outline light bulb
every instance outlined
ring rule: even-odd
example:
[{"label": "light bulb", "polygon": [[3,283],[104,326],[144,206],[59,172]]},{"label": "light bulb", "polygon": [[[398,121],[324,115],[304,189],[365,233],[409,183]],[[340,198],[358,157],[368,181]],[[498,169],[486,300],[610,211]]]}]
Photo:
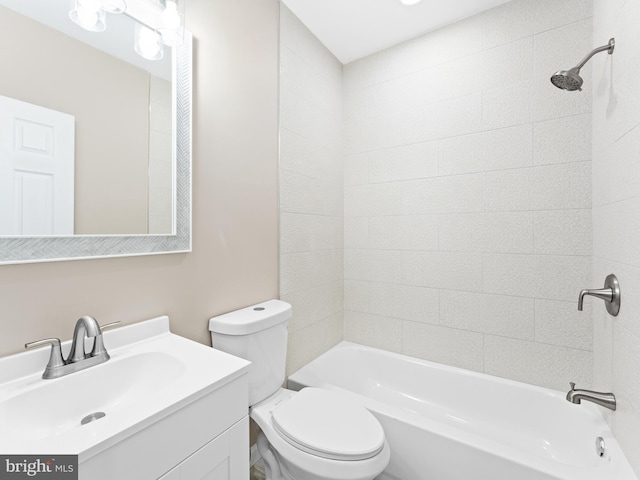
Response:
[{"label": "light bulb", "polygon": [[104,10],[110,13],[115,13],[113,14],[122,13],[126,10],[126,5],[125,0],[100,0],[101,5]]},{"label": "light bulb", "polygon": [[72,9],[69,13],[69,16],[74,23],[89,31],[100,32],[106,30],[105,11],[101,8],[101,4],[96,0],[75,0]]},{"label": "light bulb", "polygon": [[101,1],[97,0],[80,0],[76,3],[78,3],[78,9],[82,9],[88,11],[94,12],[98,12],[102,7]]},{"label": "light bulb", "polygon": [[157,32],[143,25],[136,23],[135,30],[135,41],[134,48],[136,52],[144,58],[151,60],[160,60],[163,56],[162,36]]},{"label": "light bulb", "polygon": [[168,46],[173,47],[183,44],[183,30],[181,27],[181,20],[176,1],[171,0],[167,0],[165,9],[162,13],[162,20],[163,26],[158,30],[161,34],[163,43]]},{"label": "light bulb", "polygon": [[94,28],[98,21],[98,15],[96,12],[83,8],[77,9],[78,20],[82,26],[89,29]]},{"label": "light bulb", "polygon": [[171,0],[167,0],[165,9],[162,14],[162,20],[165,29],[169,29],[174,30],[180,27],[181,20],[177,10],[177,5],[175,1]]}]

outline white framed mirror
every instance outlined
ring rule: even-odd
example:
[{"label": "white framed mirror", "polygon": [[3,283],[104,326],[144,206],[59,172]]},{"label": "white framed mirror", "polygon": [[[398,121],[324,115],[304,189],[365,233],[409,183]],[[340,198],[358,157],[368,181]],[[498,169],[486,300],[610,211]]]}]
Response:
[{"label": "white framed mirror", "polygon": [[[0,39],[16,47],[0,50],[0,59],[12,75],[0,81],[0,264],[185,252],[191,251],[191,101],[192,41],[189,33],[184,31],[184,41],[173,47],[162,46],[161,61],[142,58],[132,35],[139,25],[130,15],[107,15],[107,28],[101,32],[87,32],[70,21],[68,0],[0,0]],[[55,158],[64,158],[71,168],[48,168]],[[27,165],[45,165],[46,176],[30,169]],[[41,19],[22,11],[23,7],[40,13]],[[164,8],[165,0],[148,0]]]}]

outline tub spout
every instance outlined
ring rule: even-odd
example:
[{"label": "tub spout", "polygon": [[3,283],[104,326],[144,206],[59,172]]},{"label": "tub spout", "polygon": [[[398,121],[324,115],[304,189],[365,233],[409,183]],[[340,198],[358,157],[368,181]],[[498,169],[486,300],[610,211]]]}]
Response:
[{"label": "tub spout", "polygon": [[582,400],[589,401],[614,411],[616,410],[616,399],[613,393],[598,392],[589,390],[575,389],[575,382],[570,382],[571,389],[566,396],[567,401],[576,404],[580,404]]}]

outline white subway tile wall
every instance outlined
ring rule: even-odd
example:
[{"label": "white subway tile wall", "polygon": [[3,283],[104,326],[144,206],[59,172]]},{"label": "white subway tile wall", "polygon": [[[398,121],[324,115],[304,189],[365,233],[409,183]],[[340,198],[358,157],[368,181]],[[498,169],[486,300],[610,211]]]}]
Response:
[{"label": "white subway tile wall", "polygon": [[594,42],[604,45],[611,36],[616,38],[615,54],[595,57],[592,65],[593,99],[593,285],[599,288],[607,274],[615,273],[621,284],[621,307],[619,316],[611,317],[598,303],[593,305],[594,388],[615,392],[618,403],[617,411],[607,415],[616,436],[636,472],[640,474],[640,393],[640,323],[637,315],[640,310],[640,250],[638,246],[640,222],[640,94],[638,87],[640,68],[640,35],[636,24],[640,14],[640,1],[594,0]]},{"label": "white subway tile wall", "polygon": [[[584,91],[571,93],[555,89],[548,79],[553,72],[574,66],[592,47],[592,4],[590,0],[514,0],[499,7],[344,66],[344,183],[345,339],[461,367],[564,390],[570,380],[589,387],[592,382],[592,325],[590,300],[583,313],[576,310],[579,290],[601,286],[591,276],[592,233],[591,228],[591,88],[605,90],[586,67]],[[615,246],[630,250],[640,262],[640,239],[633,235],[615,239],[602,235],[593,249]],[[617,229],[632,210],[640,208],[632,197],[619,213],[600,220]],[[602,180],[627,179],[624,173],[609,173]],[[615,193],[596,187],[595,194],[606,199]],[[640,191],[640,181],[636,181],[625,199]],[[640,135],[620,140],[637,146]],[[632,164],[628,154],[616,161]],[[606,44],[609,33],[595,41]]]},{"label": "white subway tile wall", "polygon": [[342,65],[306,28],[285,6],[281,4],[280,75],[280,179],[280,298],[292,304],[293,316],[289,325],[289,342],[287,360],[287,374],[292,373],[343,339],[344,251],[344,224],[342,96]]}]

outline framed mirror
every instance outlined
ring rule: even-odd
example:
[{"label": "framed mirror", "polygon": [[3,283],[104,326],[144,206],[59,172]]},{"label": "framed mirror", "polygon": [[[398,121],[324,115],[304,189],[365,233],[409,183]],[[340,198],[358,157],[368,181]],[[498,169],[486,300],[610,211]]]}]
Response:
[{"label": "framed mirror", "polygon": [[[0,0],[0,36],[10,48],[0,50],[0,56],[7,73],[0,81],[0,264],[185,252],[191,251],[191,102],[192,42],[190,33],[183,30],[176,46],[160,45],[160,53],[139,42],[140,23],[129,14],[107,15],[104,32],[87,31],[71,22],[69,0]],[[129,0],[126,5],[147,5],[161,11],[171,2],[163,0]]]}]

